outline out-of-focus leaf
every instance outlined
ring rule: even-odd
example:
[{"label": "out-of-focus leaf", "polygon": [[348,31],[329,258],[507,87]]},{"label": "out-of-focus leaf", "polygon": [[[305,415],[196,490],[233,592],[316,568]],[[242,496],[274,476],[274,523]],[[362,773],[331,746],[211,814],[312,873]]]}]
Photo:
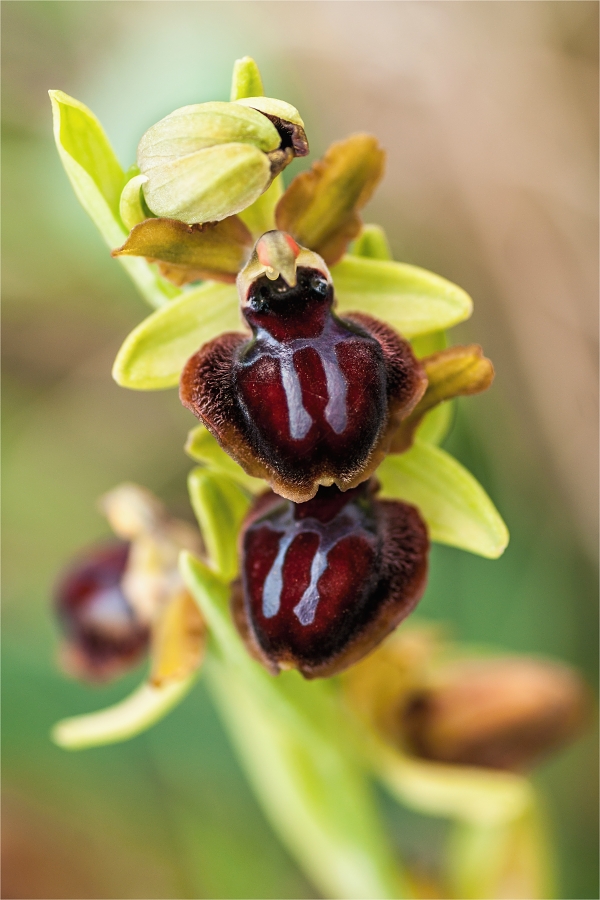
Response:
[{"label": "out-of-focus leaf", "polygon": [[152,665],[150,677],[151,684],[158,687],[173,681],[181,681],[198,669],[202,660],[206,638],[205,626],[197,606],[190,595],[186,590],[181,590],[179,594],[171,598],[163,610],[152,631],[152,647],[151,651]]},{"label": "out-of-focus leaf", "polygon": [[533,794],[531,786],[526,778],[512,773],[495,770],[429,762],[410,757],[377,742],[372,760],[375,773],[400,802],[424,814],[458,819],[463,821],[488,825],[513,821],[524,813],[531,805]]},{"label": "out-of-focus leaf", "polygon": [[[126,177],[98,120],[86,106],[61,91],[49,91],[53,112],[54,135],[59,155],[77,197],[111,249],[121,244],[127,232],[120,218],[120,200]],[[140,292],[149,303],[156,307],[164,306],[172,294],[170,287],[162,284],[160,279],[144,260],[129,259],[121,261]]]},{"label": "out-of-focus leaf", "polygon": [[[132,229],[148,217],[143,205],[141,191],[142,186],[147,180],[146,176],[139,174],[131,178],[125,185],[121,194],[119,206],[120,216],[124,224],[128,229]],[[113,256],[118,254],[113,250]]]},{"label": "out-of-focus leaf", "polygon": [[416,430],[426,413],[442,402],[458,396],[472,395],[485,390],[491,385],[494,377],[494,369],[490,360],[483,356],[480,345],[453,346],[421,360],[428,379],[427,389],[416,407],[403,421],[395,433],[390,449],[390,453],[401,453],[410,447]]},{"label": "out-of-focus leaf", "polygon": [[348,255],[331,270],[334,282],[338,312],[359,311],[372,315],[384,321],[407,338],[449,328],[468,318],[472,311],[472,302],[469,296],[460,288],[443,278],[418,267],[391,261],[384,261]]},{"label": "out-of-focus leaf", "polygon": [[236,215],[218,222],[189,226],[179,220],[159,218],[147,218],[134,227],[123,246],[113,251],[113,256],[140,256],[174,266],[180,274],[177,284],[204,279],[211,279],[232,282],[248,257],[253,243],[250,231]]},{"label": "out-of-focus leaf", "polygon": [[224,332],[240,328],[237,291],[234,286],[210,283],[188,292],[177,298],[166,307],[152,314],[130,333],[118,353],[113,368],[113,378],[121,386],[139,390],[155,390],[177,386],[184,363],[203,344]]},{"label": "out-of-focus leaf", "polygon": [[320,254],[329,265],[339,261],[349,242],[358,235],[361,225],[358,212],[368,201],[383,172],[384,154],[374,137],[366,134],[358,134],[330,146],[322,160],[317,161],[309,171],[296,176],[277,205],[275,216],[278,228],[288,232],[301,244]]},{"label": "out-of-focus leaf", "polygon": [[431,444],[416,440],[412,448],[402,455],[387,457],[377,471],[377,476],[382,486],[382,496],[406,501],[418,507],[429,528],[430,538],[434,541],[463,549],[488,558],[498,558],[507,546],[509,536],[506,526],[491,500],[476,479],[448,453]]},{"label": "out-of-focus leaf", "polygon": [[186,452],[195,460],[213,471],[222,473],[232,478],[248,491],[254,494],[264,491],[267,487],[264,480],[247,475],[243,469],[222,449],[212,434],[204,426],[200,425],[190,431],[185,446]]},{"label": "out-of-focus leaf", "polygon": [[515,820],[504,823],[482,823],[460,822],[453,827],[448,844],[446,856],[448,863],[448,880],[453,896],[473,900],[479,900],[483,897],[515,897],[536,900],[558,896],[555,892],[553,867],[544,829],[539,813],[533,805]]},{"label": "out-of-focus leaf", "polygon": [[249,97],[256,97],[264,95],[264,89],[259,69],[255,61],[250,57],[247,56],[235,61],[233,70],[230,100],[234,101]]},{"label": "out-of-focus leaf", "polygon": [[357,238],[348,249],[349,254],[357,256],[382,260],[392,260],[392,255],[388,240],[384,230],[381,226],[374,224],[365,224]]},{"label": "out-of-focus leaf", "polygon": [[180,681],[171,681],[158,688],[145,681],[130,696],[113,706],[98,712],[65,719],[57,723],[52,730],[52,737],[55,743],[65,749],[74,750],[114,743],[127,740],[149,728],[163,717],[182,700],[194,683],[195,675],[191,675]]},{"label": "out-of-focus leaf", "polygon": [[223,473],[219,473],[199,467],[192,470],[188,477],[188,486],[191,503],[198,521],[208,556],[214,568],[225,581],[230,581],[236,576],[238,569],[237,539],[242,522],[250,506],[251,497],[238,482]]},{"label": "out-of-focus leaf", "polygon": [[239,213],[239,217],[249,229],[254,239],[258,239],[262,234],[276,228],[275,215],[275,209],[283,193],[284,186],[282,176],[278,175],[273,181],[269,188],[251,205]]},{"label": "out-of-focus leaf", "polygon": [[214,641],[207,659],[208,684],[259,800],[281,839],[324,895],[333,898],[401,898],[409,895],[377,818],[367,782],[353,752],[352,741],[346,734],[349,725],[331,695],[331,686],[326,682],[304,682],[296,672],[287,672],[273,678],[248,656],[234,628],[227,609],[229,589],[205,566],[189,554],[183,552],[180,565],[185,581],[199,604]]}]

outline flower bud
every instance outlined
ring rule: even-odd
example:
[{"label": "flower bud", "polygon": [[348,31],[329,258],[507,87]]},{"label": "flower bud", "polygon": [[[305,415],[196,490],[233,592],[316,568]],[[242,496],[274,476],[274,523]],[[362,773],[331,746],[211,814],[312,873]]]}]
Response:
[{"label": "flower bud", "polygon": [[425,590],[429,542],[426,527],[415,507],[399,502],[375,500],[376,483],[368,482],[343,494],[335,487],[321,488],[314,499],[297,505],[268,492],[257,499],[248,516],[241,535],[241,580],[233,585],[232,608],[234,619],[252,654],[275,675],[280,669],[297,668],[307,678],[335,675],[368,653],[411,612]]},{"label": "flower bud", "polygon": [[318,255],[300,246],[285,232],[273,231],[262,235],[251,258],[238,277],[242,313],[252,331],[252,337],[230,332],[206,344],[185,364],[180,383],[180,399],[214,435],[221,445],[250,475],[267,479],[275,491],[297,503],[312,499],[320,485],[336,485],[344,491],[366,480],[383,458],[400,422],[408,415],[425,391],[426,377],[409,344],[379,320],[361,314],[335,315],[333,285],[327,266]]},{"label": "flower bud", "polygon": [[566,666],[553,662],[525,658],[507,657],[462,661],[447,665],[438,672],[432,685],[412,694],[402,713],[402,727],[407,745],[417,756],[446,763],[516,770],[529,767],[542,757],[569,741],[578,734],[587,717],[588,699],[580,678]]},{"label": "flower bud", "polygon": [[55,591],[55,607],[66,637],[61,657],[64,668],[72,675],[94,681],[103,681],[117,676],[136,664],[148,651],[150,636],[148,623],[142,622],[121,587],[129,556],[129,543],[114,541],[90,548],[64,573]]},{"label": "flower bud", "polygon": [[150,128],[143,136],[138,147],[137,161],[140,171],[148,179],[143,185],[144,197],[150,210],[157,216],[178,219],[188,224],[202,223],[221,220],[248,207],[265,191],[273,179],[297,155],[305,155],[309,150],[298,111],[287,104],[268,98],[250,98],[232,103],[211,102],[183,107],[175,111]]}]

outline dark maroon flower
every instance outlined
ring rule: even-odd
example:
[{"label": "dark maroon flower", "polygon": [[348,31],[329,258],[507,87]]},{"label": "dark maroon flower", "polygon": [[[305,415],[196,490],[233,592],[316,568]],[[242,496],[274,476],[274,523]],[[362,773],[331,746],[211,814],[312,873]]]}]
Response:
[{"label": "dark maroon flower", "polygon": [[121,582],[126,569],[130,544],[115,541],[88,549],[61,578],[55,592],[55,606],[66,637],[62,655],[63,664],[69,673],[88,680],[101,681],[117,676],[137,663],[149,647],[149,628],[141,622],[122,591]]},{"label": "dark maroon flower", "polygon": [[298,668],[306,678],[329,676],[343,670],[367,654],[412,611],[426,587],[429,540],[425,524],[416,508],[401,502],[377,500],[374,496],[377,484],[371,481],[342,494],[336,487],[320,488],[314,499],[298,505],[269,493],[258,498],[249,514],[241,534],[241,579],[233,585],[232,610],[237,626],[251,651],[273,674],[288,667]]},{"label": "dark maroon flower", "polygon": [[260,239],[250,262],[237,279],[244,315],[253,336],[230,332],[204,345],[187,363],[182,374],[180,393],[182,402],[204,423],[223,447],[249,474],[267,479],[276,492],[296,502],[308,501],[321,485],[335,484],[344,491],[366,480],[382,460],[401,421],[411,412],[425,390],[427,379],[408,342],[383,323],[363,314],[335,315],[333,285],[325,263],[318,255],[300,247],[284,232],[269,232]]}]

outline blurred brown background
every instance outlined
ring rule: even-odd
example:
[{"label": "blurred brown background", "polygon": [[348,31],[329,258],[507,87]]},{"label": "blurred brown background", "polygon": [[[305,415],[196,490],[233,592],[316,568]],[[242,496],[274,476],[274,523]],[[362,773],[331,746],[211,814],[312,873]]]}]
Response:
[{"label": "blurred brown background", "polygon": [[[154,731],[126,745],[69,755],[50,745],[47,730],[56,717],[101,706],[123,695],[137,678],[96,691],[67,682],[54,668],[55,634],[49,608],[51,581],[70,552],[107,531],[93,504],[100,493],[125,478],[145,483],[186,516],[184,436],[192,423],[172,392],[141,394],[119,390],[110,379],[110,364],[124,336],[148,312],[76,202],[53,147],[48,88],[61,88],[89,105],[102,121],[125,167],[133,161],[138,138],[148,126],[179,105],[227,97],[232,62],[247,53],[259,61],[267,92],[296,104],[305,120],[314,160],[332,141],[358,129],[375,132],[388,152],[387,175],[365,218],[385,225],[397,259],[428,267],[465,287],[476,301],[473,319],[453,333],[456,340],[477,340],[497,365],[497,381],[489,394],[461,404],[447,447],[481,479],[507,520],[513,539],[503,559],[495,563],[437,547],[421,615],[452,622],[457,637],[566,658],[595,683],[597,652],[597,288],[598,4],[594,2],[127,2],[3,2],[4,584],[4,897],[308,897],[314,894],[265,824],[201,687]],[[535,778],[545,796],[558,849],[562,897],[598,897],[595,739],[589,737],[541,768]],[[404,812],[380,796],[394,841],[415,864],[434,869],[446,824]]]}]

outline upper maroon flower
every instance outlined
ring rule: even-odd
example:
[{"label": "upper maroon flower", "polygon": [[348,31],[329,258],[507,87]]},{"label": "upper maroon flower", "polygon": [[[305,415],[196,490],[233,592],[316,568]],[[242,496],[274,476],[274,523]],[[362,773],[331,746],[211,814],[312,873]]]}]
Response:
[{"label": "upper maroon flower", "polygon": [[311,499],[320,485],[336,484],[343,491],[366,480],[382,460],[401,421],[411,412],[424,392],[427,379],[408,342],[383,323],[363,314],[335,315],[332,281],[324,261],[316,254],[298,246],[290,236],[276,231],[265,234],[258,242],[253,257],[237,279],[243,313],[253,336],[230,332],[204,345],[187,363],[182,374],[180,393],[182,402],[207,426],[224,448],[249,474],[267,479],[275,491],[297,503]]},{"label": "upper maroon flower", "polygon": [[275,674],[281,668],[297,667],[305,677],[324,677],[340,672],[369,652],[412,611],[424,591],[427,575],[428,540],[426,527],[416,509],[408,504],[374,499],[375,484],[371,482],[342,494],[336,487],[321,488],[315,498],[303,504],[293,504],[270,493],[259,497],[250,513],[241,536],[242,578],[234,586],[232,603],[234,618],[253,655]]},{"label": "upper maroon flower", "polygon": [[138,662],[149,648],[149,627],[142,622],[124,594],[121,584],[127,566],[129,551],[129,543],[115,541],[91,548],[62,576],[55,593],[55,605],[67,638],[62,654],[63,664],[72,674],[92,680],[104,680],[118,675]]}]

